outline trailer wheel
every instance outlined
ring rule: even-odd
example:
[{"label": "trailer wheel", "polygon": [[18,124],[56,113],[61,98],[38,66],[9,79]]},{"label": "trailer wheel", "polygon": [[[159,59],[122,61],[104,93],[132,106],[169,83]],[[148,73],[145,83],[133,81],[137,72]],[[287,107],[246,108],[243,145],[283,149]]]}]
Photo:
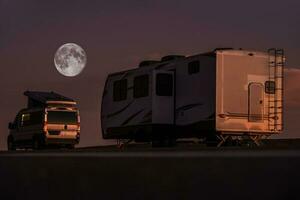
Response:
[{"label": "trailer wheel", "polygon": [[206,146],[211,147],[217,147],[217,146],[219,142],[219,141],[218,137],[214,134],[211,134],[207,136],[205,140],[205,142]]},{"label": "trailer wheel", "polygon": [[9,137],[7,141],[7,147],[9,151],[15,151],[16,149],[16,145],[12,137]]},{"label": "trailer wheel", "polygon": [[152,139],[152,147],[164,147],[168,146],[168,140],[164,138],[154,138],[156,139]]},{"label": "trailer wheel", "polygon": [[172,147],[176,146],[177,142],[176,144],[176,138],[174,137],[169,137],[167,141],[168,142],[167,146],[168,144],[168,147]]}]

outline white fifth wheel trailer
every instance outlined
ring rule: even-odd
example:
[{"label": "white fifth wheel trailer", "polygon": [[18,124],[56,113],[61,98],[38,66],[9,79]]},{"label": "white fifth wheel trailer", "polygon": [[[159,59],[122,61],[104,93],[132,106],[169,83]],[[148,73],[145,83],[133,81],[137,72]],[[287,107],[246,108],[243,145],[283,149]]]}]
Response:
[{"label": "white fifth wheel trailer", "polygon": [[101,118],[103,139],[132,139],[138,141],[160,141],[181,138],[195,137],[204,139],[208,141],[218,141],[218,145],[222,145],[228,138],[236,138],[240,140],[247,137],[252,139],[256,144],[262,137],[282,133],[283,129],[283,72],[285,57],[282,49],[271,49],[267,52],[226,49],[217,49],[212,52],[189,56],[164,56],[161,61],[142,61],[138,68],[111,74],[107,78],[102,99]]}]

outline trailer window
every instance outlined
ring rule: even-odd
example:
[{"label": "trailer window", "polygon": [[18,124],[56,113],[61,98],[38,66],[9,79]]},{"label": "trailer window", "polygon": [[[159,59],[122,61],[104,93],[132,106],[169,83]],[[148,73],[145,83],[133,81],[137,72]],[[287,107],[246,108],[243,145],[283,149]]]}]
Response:
[{"label": "trailer window", "polygon": [[134,98],[136,98],[145,97],[149,95],[149,76],[147,75],[140,75],[142,76],[138,76],[134,78],[134,82],[133,93]]},{"label": "trailer window", "polygon": [[121,101],[126,99],[127,97],[127,79],[122,79],[124,80],[119,80],[114,82],[113,87],[113,100],[116,101]]},{"label": "trailer window", "polygon": [[265,92],[268,94],[275,94],[275,82],[273,81],[266,81],[265,84]]},{"label": "trailer window", "polygon": [[161,74],[157,74],[156,79],[156,94],[159,96],[172,96],[173,94],[173,78],[172,74],[171,74],[159,73]]},{"label": "trailer window", "polygon": [[199,72],[200,70],[200,62],[198,61],[193,61],[189,63],[188,66],[188,73],[190,74],[194,74]]}]

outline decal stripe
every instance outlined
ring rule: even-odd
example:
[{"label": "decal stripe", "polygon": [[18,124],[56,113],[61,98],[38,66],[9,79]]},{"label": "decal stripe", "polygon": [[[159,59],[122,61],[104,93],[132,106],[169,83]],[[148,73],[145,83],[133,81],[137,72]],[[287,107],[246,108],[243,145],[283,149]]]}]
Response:
[{"label": "decal stripe", "polygon": [[119,114],[128,108],[134,101],[132,101],[123,108],[111,114],[109,114],[108,113],[107,118],[110,118],[114,116]]},{"label": "decal stripe", "polygon": [[126,125],[127,124],[135,117],[143,111],[145,110],[143,109],[135,113],[125,120],[121,125],[122,126]]},{"label": "decal stripe", "polygon": [[152,116],[152,110],[149,111],[149,112],[144,115],[143,119],[140,123],[140,124],[151,123],[152,119],[151,120]]},{"label": "decal stripe", "polygon": [[147,119],[152,117],[152,110],[151,110],[147,113],[146,113],[144,117],[143,118],[143,119]]},{"label": "decal stripe", "polygon": [[188,110],[197,106],[201,106],[204,104],[200,103],[195,103],[197,104],[190,104],[180,107],[176,109],[176,112],[178,112],[182,110]]}]

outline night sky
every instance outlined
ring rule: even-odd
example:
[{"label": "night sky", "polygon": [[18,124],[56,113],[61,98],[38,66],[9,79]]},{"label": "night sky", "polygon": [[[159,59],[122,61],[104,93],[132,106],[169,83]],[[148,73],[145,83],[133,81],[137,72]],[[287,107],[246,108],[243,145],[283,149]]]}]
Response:
[{"label": "night sky", "polygon": [[[297,124],[300,116],[300,61],[299,57],[300,49],[300,1],[296,0],[276,1],[263,1],[258,0],[246,1],[237,0],[215,1],[201,1],[197,0],[185,1],[168,0],[164,1],[145,1],[141,0],[127,1],[91,1],[25,0],[0,0],[0,82],[1,88],[0,111],[0,149],[6,148],[6,138],[8,134],[7,123],[12,120],[20,109],[26,106],[26,99],[23,95],[24,90],[32,90],[55,91],[78,101],[81,113],[81,146],[107,144],[102,138],[100,130],[100,106],[103,86],[107,74],[121,70],[136,67],[139,61],[146,59],[160,59],[163,55],[174,54],[190,55],[208,51],[218,47],[229,47],[258,50],[264,51],[269,48],[274,47],[285,48],[287,59],[286,81],[285,132],[282,136],[291,138],[300,137]],[[54,55],[59,46],[70,42],[76,43],[85,49],[88,59],[86,68],[79,76],[71,78],[60,75],[55,68],[53,62]]]}]

